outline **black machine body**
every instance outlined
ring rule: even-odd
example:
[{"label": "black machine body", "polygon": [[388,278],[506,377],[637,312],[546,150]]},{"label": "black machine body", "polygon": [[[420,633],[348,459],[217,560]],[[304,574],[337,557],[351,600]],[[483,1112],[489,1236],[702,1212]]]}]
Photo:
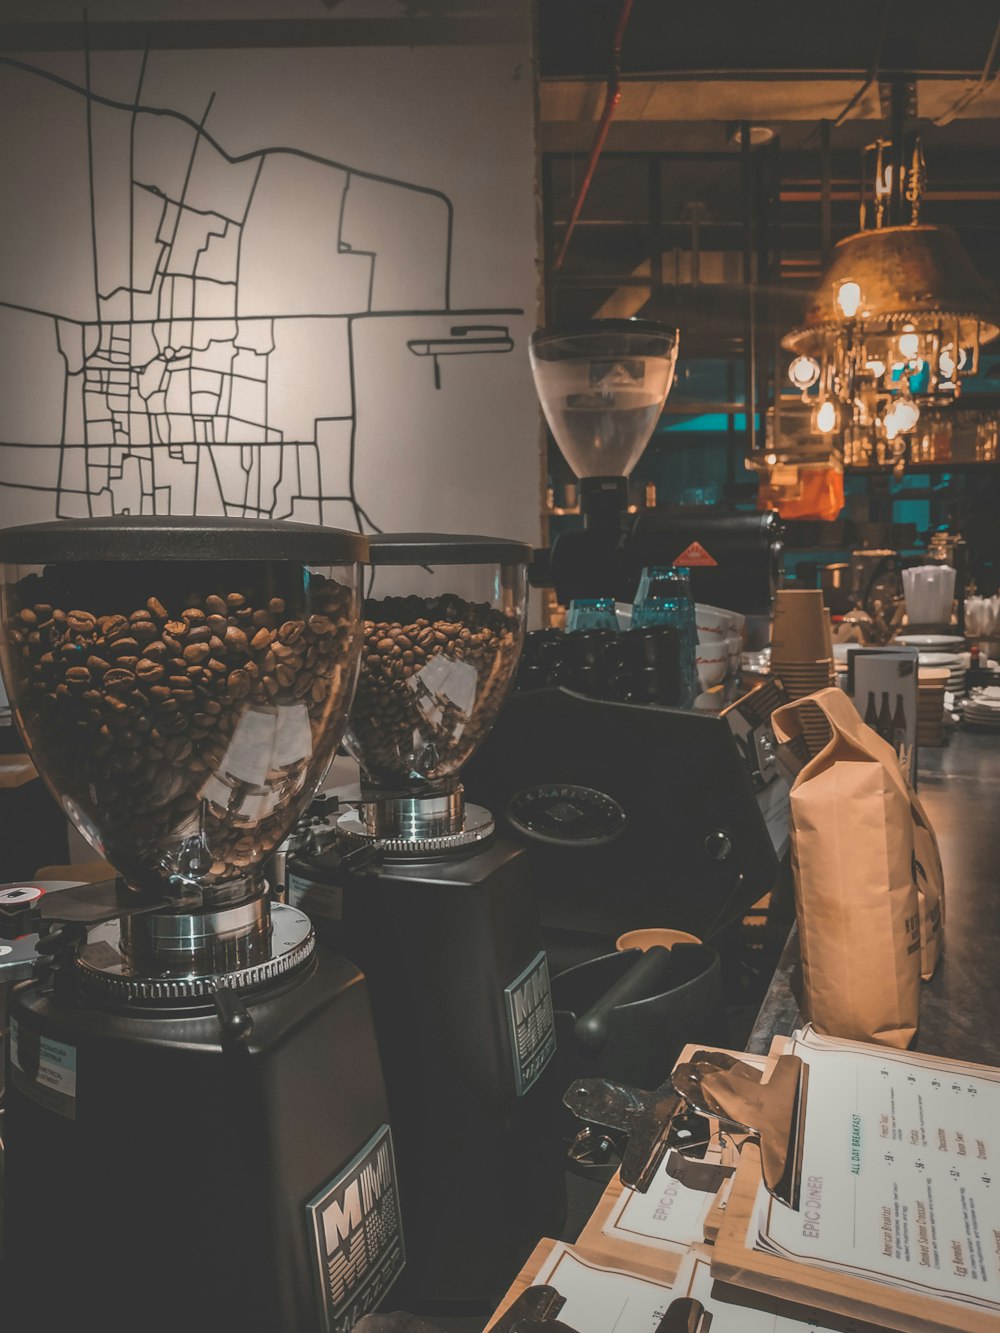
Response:
[{"label": "black machine body", "polygon": [[[775,592],[783,578],[783,529],[775,513],[726,513],[704,507],[660,507],[627,514],[627,492],[610,490],[602,496],[597,518],[587,515],[583,529],[561,533],[549,551],[538,552],[531,574],[533,584],[555,587],[557,599],[564,605],[577,598],[609,597],[631,603],[644,567],[679,565],[690,569],[694,596],[699,602],[729,608],[749,617],[769,617]],[[595,499],[582,490],[582,503],[593,508]],[[620,513],[609,512],[617,499]],[[588,479],[591,486],[606,479]]]},{"label": "black machine body", "polygon": [[336,852],[290,860],[287,879],[290,900],[306,905],[316,919],[319,943],[351,958],[363,969],[370,990],[398,1160],[407,1262],[399,1299],[419,1308],[487,1305],[502,1294],[541,1235],[559,1232],[564,1208],[564,1177],[558,1135],[558,1089],[553,1085],[555,1033],[546,956],[542,949],[528,856],[509,839],[499,838],[461,854],[381,857],[356,871]]},{"label": "black machine body", "polygon": [[508,700],[491,735],[464,773],[470,797],[493,807],[501,825],[530,851],[546,943],[558,971],[614,946],[616,938],[629,930],[660,926],[687,931],[709,942],[774,887],[789,845],[788,794],[801,757],[778,750],[769,721],[772,709],[786,700],[771,683],[743,693],[727,705],[714,705],[702,695],[702,708],[681,709],[598,700],[561,688],[518,692]]},{"label": "black machine body", "polygon": [[54,985],[28,981],[14,989],[9,1008],[6,1126],[4,1304],[17,1326],[53,1330],[78,1324],[96,1283],[110,1282],[95,1316],[106,1330],[236,1327],[270,1333],[303,1333],[344,1328],[378,1303],[404,1264],[387,1108],[364,980],[354,966],[326,954],[313,957],[287,978],[240,997],[251,1027],[245,1039],[227,1037],[212,1000],[197,1005],[138,999],[125,1007],[81,995],[69,977]]}]

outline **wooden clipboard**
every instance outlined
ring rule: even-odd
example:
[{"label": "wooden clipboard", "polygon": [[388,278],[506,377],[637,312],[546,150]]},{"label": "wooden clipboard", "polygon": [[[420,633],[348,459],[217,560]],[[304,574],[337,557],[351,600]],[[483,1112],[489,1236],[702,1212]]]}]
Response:
[{"label": "wooden clipboard", "polygon": [[[616,1172],[573,1246],[583,1257],[598,1265],[622,1269],[653,1280],[672,1284],[685,1256],[654,1244],[644,1244],[641,1236],[634,1239],[605,1234],[604,1229],[625,1189]],[[718,1231],[722,1215],[717,1198],[705,1221],[704,1235],[692,1238],[696,1242],[713,1238]],[[684,1047],[676,1063],[681,1063],[691,1059],[698,1050],[723,1050],[692,1044]],[[738,1159],[734,1149],[727,1147],[723,1153],[724,1164],[736,1166]],[[723,1051],[736,1058],[745,1058],[745,1052]]]},{"label": "wooden clipboard", "polygon": [[543,1238],[537,1244],[529,1257],[494,1311],[484,1329],[484,1333],[487,1333],[521,1294],[533,1285],[552,1249],[558,1242],[549,1238]]},{"label": "wooden clipboard", "polygon": [[[744,1147],[712,1254],[711,1273],[717,1280],[807,1306],[815,1307],[904,1333],[1000,1333],[1000,1314],[926,1294],[921,1294],[758,1250],[748,1243],[752,1225],[756,1232],[755,1211],[762,1178],[759,1149],[749,1141]],[[947,1066],[981,1074],[986,1066],[948,1060]],[[782,1054],[791,1042],[783,1037],[772,1044],[770,1055]]]}]

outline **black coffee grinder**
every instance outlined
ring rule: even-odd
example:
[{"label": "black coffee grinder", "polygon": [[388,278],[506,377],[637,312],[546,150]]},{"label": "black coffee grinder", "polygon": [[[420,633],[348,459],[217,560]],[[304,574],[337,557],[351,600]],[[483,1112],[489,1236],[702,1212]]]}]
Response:
[{"label": "black coffee grinder", "polygon": [[64,811],[124,878],[50,893],[0,895],[8,936],[38,931],[39,966],[11,995],[7,1059],[3,1308],[14,1328],[241,1329],[286,1333],[345,1330],[383,1297],[404,1263],[391,1134],[364,981],[354,965],[315,949],[310,921],[300,910],[270,901],[260,868],[311,799],[340,741],[356,682],[360,650],[358,591],[366,544],[361,536],[296,524],[128,517],[45,524],[0,533],[3,572],[0,641],[4,679],[27,749]]},{"label": "black coffee grinder", "polygon": [[362,769],[360,796],[335,823],[336,848],[322,855],[291,857],[288,869],[289,898],[315,909],[319,937],[363,968],[370,989],[398,1157],[408,1266],[399,1298],[424,1308],[493,1301],[507,1287],[540,1235],[557,1232],[563,1208],[563,1175],[557,1128],[558,1096],[545,1082],[555,1043],[546,958],[541,945],[528,856],[511,841],[495,836],[492,813],[464,802],[459,772],[487,735],[513,680],[525,626],[527,545],[478,537],[403,534],[370,538],[373,584],[364,606],[365,645],[358,691],[345,740]]}]

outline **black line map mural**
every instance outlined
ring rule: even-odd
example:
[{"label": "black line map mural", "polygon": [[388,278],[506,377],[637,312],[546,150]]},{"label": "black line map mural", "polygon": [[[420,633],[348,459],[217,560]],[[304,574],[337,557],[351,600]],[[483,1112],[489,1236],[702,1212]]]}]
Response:
[{"label": "black line map mural", "polygon": [[[435,395],[447,395],[461,357],[511,353],[515,341],[510,322],[523,308],[452,308],[452,279],[455,209],[443,191],[362,170],[291,146],[232,153],[213,133],[213,93],[199,117],[148,102],[144,91],[154,54],[142,54],[131,99],[95,90],[88,56],[82,83],[19,59],[0,59],[0,79],[14,80],[13,96],[52,108],[52,122],[75,125],[87,158],[72,219],[71,251],[57,262],[87,266],[85,295],[64,300],[53,281],[38,305],[18,272],[0,274],[0,312],[40,343],[49,335],[62,367],[50,367],[48,396],[61,390],[61,404],[46,404],[51,435],[5,439],[0,446],[0,495],[10,516],[20,502],[48,494],[53,518],[115,513],[194,513],[283,518],[379,529],[378,496],[359,494],[356,463],[363,404],[358,391],[365,324],[395,320],[400,350],[422,373]],[[32,385],[23,380],[12,392],[30,396]],[[368,364],[368,382],[378,384],[378,367]]]}]

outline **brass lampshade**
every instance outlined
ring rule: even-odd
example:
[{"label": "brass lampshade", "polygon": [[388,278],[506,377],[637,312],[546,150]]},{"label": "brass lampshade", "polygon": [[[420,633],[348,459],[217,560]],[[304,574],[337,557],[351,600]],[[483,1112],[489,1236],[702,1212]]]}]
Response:
[{"label": "brass lampshade", "polygon": [[861,291],[856,317],[868,334],[891,334],[906,325],[924,329],[939,325],[956,334],[958,345],[981,345],[1000,334],[1000,312],[952,228],[927,225],[889,227],[853,234],[836,244],[834,258],[806,313],[805,325],[789,332],[782,340],[783,348],[797,354],[820,355],[830,336],[845,327],[845,317],[836,300],[843,283],[856,283]]}]

